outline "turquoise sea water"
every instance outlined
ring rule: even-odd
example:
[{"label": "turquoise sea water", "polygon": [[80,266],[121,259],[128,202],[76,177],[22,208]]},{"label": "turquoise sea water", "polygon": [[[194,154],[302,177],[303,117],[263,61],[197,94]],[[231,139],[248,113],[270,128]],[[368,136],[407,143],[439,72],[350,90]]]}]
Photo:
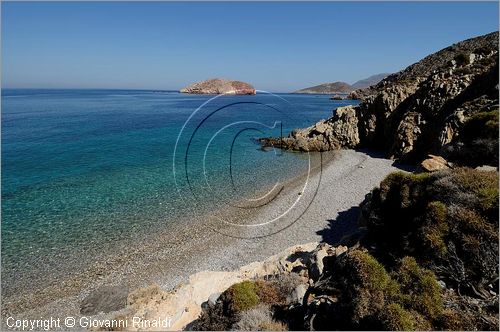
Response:
[{"label": "turquoise sea water", "polygon": [[297,154],[261,150],[253,138],[265,136],[279,136],[282,129],[285,136],[292,128],[308,126],[321,119],[329,117],[334,108],[349,103],[345,101],[332,101],[325,95],[258,94],[254,96],[222,96],[211,100],[214,96],[187,95],[171,92],[116,90],[2,90],[2,287],[8,289],[27,271],[34,273],[60,268],[72,257],[81,257],[81,262],[92,258],[94,253],[112,248],[113,243],[130,240],[160,227],[165,227],[195,210],[217,208],[217,202],[250,196],[258,188],[295,176],[307,168],[307,159]]}]

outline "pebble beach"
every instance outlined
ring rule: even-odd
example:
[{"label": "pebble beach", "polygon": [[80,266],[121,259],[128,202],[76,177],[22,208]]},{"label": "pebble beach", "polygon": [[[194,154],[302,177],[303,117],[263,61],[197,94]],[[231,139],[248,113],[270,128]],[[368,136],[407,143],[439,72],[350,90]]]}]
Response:
[{"label": "pebble beach", "polygon": [[[62,317],[79,315],[81,301],[92,291],[104,285],[118,285],[130,290],[156,284],[167,291],[187,281],[189,276],[200,271],[230,271],[254,261],[260,261],[293,245],[321,241],[333,243],[356,230],[359,205],[367,194],[388,174],[398,170],[393,161],[369,153],[351,150],[341,150],[322,154],[311,154],[311,171],[283,185],[277,196],[256,209],[227,208],[182,222],[151,235],[148,239],[135,243],[123,243],[123,250],[118,250],[105,261],[97,262],[82,273],[54,286],[34,290],[31,294],[3,299],[3,317],[16,314],[16,318],[41,316]],[[274,215],[285,216],[277,221],[269,222]]]}]

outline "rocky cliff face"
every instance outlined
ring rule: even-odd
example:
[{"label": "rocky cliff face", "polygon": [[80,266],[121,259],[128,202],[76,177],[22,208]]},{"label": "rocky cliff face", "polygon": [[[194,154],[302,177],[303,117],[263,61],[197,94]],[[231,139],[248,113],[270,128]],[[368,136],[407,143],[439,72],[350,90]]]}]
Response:
[{"label": "rocky cliff face", "polygon": [[215,79],[211,79],[204,81],[195,83],[184,88],[180,90],[181,93],[200,94],[226,94],[247,95],[251,95],[256,94],[255,88],[251,85],[245,82],[222,79],[217,78]]},{"label": "rocky cliff face", "polygon": [[307,151],[321,151],[340,148],[367,147],[385,149],[391,158],[412,161],[422,160],[428,153],[445,154],[447,149],[461,143],[462,131],[468,121],[476,114],[491,112],[498,109],[498,31],[485,35],[460,42],[431,55],[399,72],[389,76],[376,85],[369,88],[355,91],[355,95],[363,100],[359,106],[338,108],[332,118],[320,122],[308,128],[296,130],[282,141],[264,140],[266,144],[282,143],[283,148]]}]

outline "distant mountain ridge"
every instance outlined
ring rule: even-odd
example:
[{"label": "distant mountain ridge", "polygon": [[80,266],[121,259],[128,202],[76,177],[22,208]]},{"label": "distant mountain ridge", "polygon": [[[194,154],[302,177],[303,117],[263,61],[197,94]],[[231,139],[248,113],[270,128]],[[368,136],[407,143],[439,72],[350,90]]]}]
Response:
[{"label": "distant mountain ridge", "polygon": [[352,86],[353,90],[365,88],[375,85],[388,76],[392,74],[390,73],[379,73],[381,74],[376,74],[364,79],[356,81]]},{"label": "distant mountain ridge", "polygon": [[349,93],[355,90],[367,88],[380,82],[381,80],[390,75],[390,73],[379,73],[358,81],[351,85],[348,83],[339,81],[331,83],[326,83],[298,90],[292,93],[315,94],[339,94]]}]

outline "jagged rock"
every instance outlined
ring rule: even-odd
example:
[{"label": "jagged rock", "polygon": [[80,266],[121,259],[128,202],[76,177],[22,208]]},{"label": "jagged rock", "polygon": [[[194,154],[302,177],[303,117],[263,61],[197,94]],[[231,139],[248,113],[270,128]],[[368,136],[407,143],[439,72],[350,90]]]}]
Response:
[{"label": "jagged rock", "polygon": [[343,254],[348,251],[348,247],[346,246],[344,246],[340,245],[335,248],[335,256],[337,256],[337,257]]},{"label": "jagged rock", "polygon": [[245,82],[222,79],[216,78],[194,83],[180,90],[181,93],[200,94],[226,94],[247,95],[251,95],[256,94],[255,88],[251,85]]},{"label": "jagged rock", "polygon": [[360,95],[358,94],[357,90],[355,90],[348,94],[349,95],[345,98],[347,99],[354,100],[358,100],[360,99]]},{"label": "jagged rock", "polygon": [[338,149],[344,147],[354,148],[359,144],[358,119],[354,106],[344,106],[336,109],[332,118],[328,120],[323,120],[310,127],[303,129],[296,129],[291,132],[289,136],[281,139],[277,138],[264,138],[258,139],[264,146],[273,146],[285,149],[303,151],[307,152],[312,151],[326,151],[334,149]]},{"label": "jagged rock", "polygon": [[331,124],[332,130],[327,138],[330,142],[330,146],[338,149],[342,147],[351,148],[356,147],[360,142],[358,127],[358,118],[356,108],[352,106],[338,107],[332,119]]},{"label": "jagged rock", "polygon": [[128,297],[128,306],[119,313],[120,316],[124,314],[128,317],[138,317],[149,319],[168,316],[172,320],[168,330],[180,330],[200,316],[202,308],[216,302],[219,294],[223,292],[234,284],[246,280],[257,278],[263,278],[270,275],[286,275],[299,268],[305,269],[311,258],[312,253],[318,246],[317,242],[293,246],[261,262],[253,262],[234,271],[203,271],[190,276],[188,283],[180,285],[172,291],[165,291],[161,287],[154,285],[131,292]]},{"label": "jagged rock", "polygon": [[447,161],[442,157],[441,156],[429,155],[429,158],[422,161],[421,165],[424,170],[428,172],[433,172],[446,169],[449,169],[450,167]]},{"label": "jagged rock", "polygon": [[323,259],[328,256],[328,254],[329,246],[325,244],[318,246],[318,247],[313,253],[311,258],[309,270],[309,275],[313,281],[317,281],[319,277],[323,272],[324,264]]},{"label": "jagged rock", "polygon": [[303,284],[299,284],[292,292],[287,298],[287,302],[291,304],[298,304],[302,303],[303,300],[308,288],[307,285]]}]

